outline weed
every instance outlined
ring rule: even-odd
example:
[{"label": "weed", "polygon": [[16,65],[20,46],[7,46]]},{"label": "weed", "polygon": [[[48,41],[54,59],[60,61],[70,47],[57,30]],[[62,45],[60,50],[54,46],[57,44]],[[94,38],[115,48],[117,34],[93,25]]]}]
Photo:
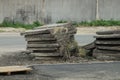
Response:
[{"label": "weed", "polygon": [[79,22],[73,22],[73,25],[78,26],[120,26],[120,20],[114,20],[110,19],[112,20],[96,20],[89,22],[85,21]]},{"label": "weed", "polygon": [[19,28],[32,29],[35,27],[42,26],[42,24],[38,21],[33,22],[33,24],[26,24],[15,22],[17,23],[4,21],[0,24],[0,27],[8,27]]},{"label": "weed", "polygon": [[59,21],[55,23],[67,23],[67,21],[63,20],[61,20]]}]

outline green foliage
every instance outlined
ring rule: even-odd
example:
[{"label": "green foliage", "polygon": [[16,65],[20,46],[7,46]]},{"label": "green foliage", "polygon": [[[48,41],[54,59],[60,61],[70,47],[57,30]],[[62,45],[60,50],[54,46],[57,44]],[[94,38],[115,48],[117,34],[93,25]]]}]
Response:
[{"label": "green foliage", "polygon": [[38,21],[33,22],[33,24],[26,24],[15,22],[17,23],[12,22],[4,21],[0,24],[0,27],[8,27],[19,28],[32,29],[35,27],[42,26],[42,24]]},{"label": "green foliage", "polygon": [[33,21],[33,25],[38,26],[42,26],[42,25],[39,21],[35,21],[34,23]]},{"label": "green foliage", "polygon": [[73,22],[73,25],[78,26],[120,26],[120,20],[95,20],[90,22],[84,21],[78,23],[76,22]]},{"label": "green foliage", "polygon": [[67,23],[67,21],[63,20],[61,20],[59,21],[55,23]]},{"label": "green foliage", "polygon": [[78,22],[72,22],[72,26],[73,24],[76,28],[77,26],[78,28],[79,24]]}]

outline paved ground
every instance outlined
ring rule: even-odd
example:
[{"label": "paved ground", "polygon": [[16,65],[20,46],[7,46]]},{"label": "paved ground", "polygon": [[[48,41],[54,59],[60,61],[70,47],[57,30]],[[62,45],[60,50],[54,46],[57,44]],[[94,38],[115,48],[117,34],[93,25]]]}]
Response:
[{"label": "paved ground", "polygon": [[24,50],[26,49],[26,44],[25,40],[22,36],[21,37],[19,33],[0,33],[0,54],[5,54],[5,53],[9,54],[10,52],[14,52]]},{"label": "paved ground", "polygon": [[0,76],[0,80],[120,80],[120,67],[119,69],[120,65],[120,62],[113,62],[111,63],[100,63],[84,64],[67,64],[51,65],[39,65],[33,66],[34,71],[31,73],[27,75],[20,75],[4,76]]},{"label": "paved ground", "polygon": [[67,64],[63,65],[51,65],[35,66],[34,68],[40,71],[40,72],[44,72],[39,74],[43,75],[50,76],[56,79],[57,80],[120,80],[120,62],[115,62],[113,63],[100,63],[94,64],[96,63],[90,64],[75,64],[71,65]]},{"label": "paved ground", "polygon": [[24,48],[25,48],[26,43],[24,37],[19,35],[21,34],[19,33],[0,33],[0,45],[1,47],[0,48],[21,48],[19,49]]}]

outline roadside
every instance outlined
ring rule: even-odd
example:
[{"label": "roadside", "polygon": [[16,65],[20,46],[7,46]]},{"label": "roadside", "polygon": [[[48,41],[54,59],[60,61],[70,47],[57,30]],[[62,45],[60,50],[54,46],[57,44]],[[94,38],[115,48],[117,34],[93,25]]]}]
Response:
[{"label": "roadside", "polygon": [[26,30],[23,28],[18,28],[6,27],[0,27],[0,32],[21,32]]},{"label": "roadside", "polygon": [[[0,28],[1,31],[1,29],[5,31],[3,32],[1,32],[0,35],[1,39],[0,40],[1,43],[0,44],[2,47],[0,49],[0,55],[2,56],[2,60],[0,61],[4,61],[4,59],[7,63],[7,61],[11,62],[9,61],[15,62],[15,64],[19,63],[21,64],[34,63],[38,64],[36,63],[43,63],[45,62],[43,61],[39,62],[31,61],[27,58],[30,58],[25,55],[26,54],[21,53],[21,51],[25,51],[26,49],[26,44],[24,38],[20,36],[20,32],[22,32],[26,30],[21,28],[20,29],[8,28]],[[92,36],[89,37],[90,33],[91,35],[95,34],[96,31],[107,30],[113,30],[120,29],[119,25],[118,27],[78,27],[77,30],[77,35],[82,35],[82,39],[83,38],[88,39],[90,39],[87,41],[91,41],[94,40],[89,38],[92,37]],[[82,58],[78,58],[72,57],[70,61],[67,62],[70,63],[78,63],[85,62],[94,61],[98,61],[96,60],[86,59]],[[49,60],[44,63],[54,63],[56,64],[57,62],[60,63],[65,63],[61,60],[55,61],[49,61]],[[9,64],[7,64],[3,62],[3,64],[7,65]],[[87,36],[83,36],[84,34],[86,35],[87,33]],[[78,40],[81,42],[82,42],[79,38]],[[87,43],[84,40],[84,39],[83,40],[83,42]],[[13,57],[13,59],[11,58],[7,58],[9,57]],[[28,59],[27,61],[24,59]],[[19,61],[22,61],[20,62],[16,62]],[[18,58],[20,58],[18,60],[17,57]],[[21,55],[21,58],[18,57],[20,57]],[[19,60],[20,59],[22,59],[20,60]]]},{"label": "roadside", "polygon": [[[77,27],[77,34],[94,34],[98,31],[111,30],[115,30],[120,29],[120,26],[111,26],[103,27],[105,26],[93,27],[89,27],[79,26],[81,27]],[[11,33],[15,34],[13,33],[18,33],[26,31],[26,29],[22,28],[18,28],[4,27],[0,27],[0,33],[7,33],[5,34],[9,33],[7,34]]]},{"label": "roadside", "polygon": [[113,30],[117,30],[120,29],[120,26],[110,26],[106,27],[102,26],[96,27],[84,27],[80,26],[82,27],[77,27],[77,35],[82,34],[94,34],[98,31]]},{"label": "roadside", "polygon": [[[26,45],[25,42],[24,38],[21,36],[20,37],[20,32],[15,32],[11,31],[9,32],[1,32],[0,35],[0,56],[4,54],[5,55],[11,55],[11,53],[12,53],[25,50],[26,49],[25,46]],[[24,45],[23,46],[23,44],[24,44]]]}]

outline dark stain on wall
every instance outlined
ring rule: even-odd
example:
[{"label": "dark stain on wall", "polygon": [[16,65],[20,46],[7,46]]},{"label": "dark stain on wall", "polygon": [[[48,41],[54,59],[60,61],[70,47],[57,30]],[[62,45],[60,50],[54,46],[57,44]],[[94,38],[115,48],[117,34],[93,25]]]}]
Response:
[{"label": "dark stain on wall", "polygon": [[37,11],[35,5],[29,5],[24,7],[23,7],[19,9],[18,8],[14,16],[13,15],[11,19],[11,16],[8,16],[4,18],[4,21],[10,21],[14,23],[21,23],[26,24],[30,24],[36,21],[42,22],[46,24],[51,23],[51,16],[50,15],[46,15],[45,12],[41,12],[44,10],[39,10],[39,13],[38,10]]}]

